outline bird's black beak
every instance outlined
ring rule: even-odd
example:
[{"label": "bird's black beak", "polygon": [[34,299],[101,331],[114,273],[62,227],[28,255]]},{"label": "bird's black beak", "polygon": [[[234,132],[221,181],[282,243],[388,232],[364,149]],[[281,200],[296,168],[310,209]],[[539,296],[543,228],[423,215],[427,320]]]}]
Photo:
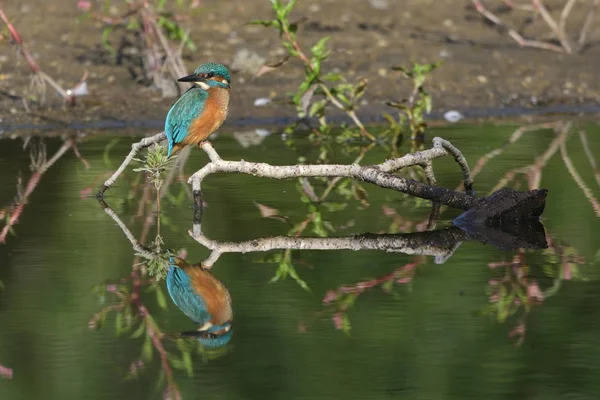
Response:
[{"label": "bird's black beak", "polygon": [[194,74],[192,74],[178,79],[179,82],[195,82],[202,81],[205,79],[200,78],[198,75]]},{"label": "bird's black beak", "polygon": [[199,331],[195,330],[197,331],[188,331],[182,332],[181,331],[180,336],[185,337],[199,337],[206,333],[204,332],[206,331]]}]

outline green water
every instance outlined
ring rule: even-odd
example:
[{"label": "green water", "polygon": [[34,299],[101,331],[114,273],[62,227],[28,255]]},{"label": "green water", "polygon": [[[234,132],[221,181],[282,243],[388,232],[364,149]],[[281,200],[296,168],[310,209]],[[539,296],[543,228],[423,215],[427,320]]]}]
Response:
[{"label": "green water", "polygon": [[[194,377],[178,370],[173,373],[184,399],[331,399],[484,399],[600,399],[600,264],[592,263],[600,246],[600,219],[565,167],[559,149],[543,170],[541,186],[550,190],[542,221],[551,240],[572,246],[585,260],[577,275],[563,281],[557,293],[527,313],[522,310],[502,323],[481,311],[488,303],[488,280],[502,276],[504,269],[490,269],[487,263],[511,260],[514,255],[477,242],[464,242],[447,262],[437,266],[429,256],[418,266],[410,284],[396,284],[392,295],[377,287],[361,294],[347,313],[352,327],[348,335],[337,329],[322,301],[326,291],[384,275],[416,260],[415,256],[377,251],[294,251],[294,265],[311,290],[304,292],[292,278],[269,284],[277,265],[258,262],[264,253],[223,254],[213,269],[232,294],[234,313],[234,334],[228,354],[208,361],[193,357]],[[89,330],[88,321],[102,306],[91,288],[107,281],[116,281],[130,274],[134,255],[130,242],[85,189],[98,186],[128,151],[132,137],[83,139],[78,148],[92,167],[88,170],[70,151],[43,175],[6,244],[0,246],[0,279],[5,287],[0,293],[0,364],[14,369],[14,379],[0,379],[0,399],[159,399],[164,396],[156,384],[161,369],[156,354],[135,379],[125,379],[131,362],[140,357],[142,341],[114,336],[114,316],[99,330]],[[203,222],[204,234],[217,241],[238,241],[287,233],[289,227],[277,219],[262,219],[254,203],[269,205],[296,223],[306,216],[306,206],[300,201],[295,181],[276,181],[239,175],[222,174],[208,177],[203,186],[207,205]],[[367,186],[371,206],[363,210],[358,202],[352,200],[343,212],[324,214],[335,227],[354,222],[333,236],[389,231],[392,219],[381,212],[382,205],[393,207],[406,221],[426,222],[429,209],[404,200],[395,192]],[[556,133],[544,130],[526,134],[519,142],[489,162],[474,184],[478,193],[486,194],[508,170],[529,164],[548,147]],[[433,129],[430,135],[444,137],[461,149],[473,168],[476,159],[505,142],[515,127],[456,126]],[[187,260],[198,263],[211,253],[187,235],[192,226],[192,201],[184,196],[179,205],[164,200],[162,232],[167,247],[187,250]],[[295,162],[297,154],[285,147],[279,136],[270,136],[260,145],[244,149],[229,135],[222,135],[213,142],[223,158],[284,164]],[[19,139],[0,141],[0,205],[10,205],[14,197],[19,176],[27,184],[30,160]],[[132,191],[134,174],[128,172],[106,196],[106,200],[138,238],[145,218],[134,218],[142,189]],[[153,296],[146,297],[144,302],[163,330],[172,333],[195,328],[168,299],[168,311],[161,310]],[[568,155],[596,198],[600,193],[577,133],[567,138]],[[544,270],[546,259],[541,251],[528,253],[529,274],[545,291],[554,283]],[[455,188],[462,176],[452,159],[434,161],[439,185]],[[189,175],[208,161],[203,153],[194,149],[184,172]],[[587,128],[590,149],[600,163],[600,129]],[[526,321],[526,335],[520,347],[508,333],[522,321]],[[378,147],[369,153],[362,164],[381,162],[388,154]],[[441,228],[459,213],[450,209],[442,215]],[[49,157],[61,145],[60,140],[47,140]],[[183,192],[183,185],[174,183],[170,192],[175,197]],[[522,179],[509,185],[527,189]]]}]

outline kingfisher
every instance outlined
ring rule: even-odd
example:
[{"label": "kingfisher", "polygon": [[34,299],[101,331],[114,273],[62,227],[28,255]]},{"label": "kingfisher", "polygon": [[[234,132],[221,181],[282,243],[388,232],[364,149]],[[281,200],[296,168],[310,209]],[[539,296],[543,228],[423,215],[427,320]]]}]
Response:
[{"label": "kingfisher", "polygon": [[184,93],[175,103],[168,112],[165,123],[165,131],[168,142],[168,156],[174,154],[187,145],[196,144],[200,145],[223,124],[228,114],[230,95],[230,77],[228,69],[223,64],[208,62],[201,65],[190,75],[178,79],[179,82],[190,82],[194,85]]},{"label": "kingfisher", "polygon": [[181,332],[180,336],[196,337],[205,348],[220,348],[230,341],[232,334],[232,323],[233,315],[230,295],[227,289],[220,280],[215,277],[211,272],[200,264],[189,264],[179,257],[170,257],[170,266],[166,281],[168,291],[171,298],[175,304],[186,316],[199,325],[198,329],[194,331]]}]

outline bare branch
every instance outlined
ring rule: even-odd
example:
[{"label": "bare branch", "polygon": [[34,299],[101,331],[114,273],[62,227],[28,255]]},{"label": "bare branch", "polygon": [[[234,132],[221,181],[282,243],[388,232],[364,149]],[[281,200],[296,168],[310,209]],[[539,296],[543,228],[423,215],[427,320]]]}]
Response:
[{"label": "bare branch", "polygon": [[277,166],[264,163],[241,161],[230,161],[222,160],[209,142],[203,143],[202,147],[209,156],[212,161],[192,175],[189,180],[195,192],[201,192],[201,182],[209,175],[216,173],[230,172],[247,174],[258,177],[277,179],[283,179],[303,177],[345,177],[371,183],[383,188],[390,188],[416,197],[438,201],[454,208],[467,209],[473,206],[478,200],[473,197],[441,187],[431,186],[412,180],[405,179],[389,173],[405,167],[417,165],[425,165],[433,159],[450,154],[452,154],[462,170],[466,189],[472,187],[468,165],[460,152],[448,142],[440,138],[433,138],[434,147],[428,150],[414,153],[376,165],[362,166],[355,164],[346,165],[336,164],[304,165],[293,165]]},{"label": "bare branch", "polygon": [[128,155],[119,167],[104,183],[100,188],[96,196],[98,199],[102,199],[104,193],[107,189],[113,185],[119,176],[131,162],[138,152],[154,144],[159,143],[164,140],[166,140],[166,135],[164,131],[149,137],[147,137],[136,143],[132,144],[132,149]]}]

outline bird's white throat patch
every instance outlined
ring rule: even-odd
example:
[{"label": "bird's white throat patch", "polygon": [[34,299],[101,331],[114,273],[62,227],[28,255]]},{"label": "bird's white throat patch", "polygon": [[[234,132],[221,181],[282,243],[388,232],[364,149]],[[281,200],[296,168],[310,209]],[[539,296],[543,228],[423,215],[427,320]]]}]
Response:
[{"label": "bird's white throat patch", "polygon": [[198,331],[205,331],[211,328],[214,325],[210,322],[206,322],[205,324],[198,328]]},{"label": "bird's white throat patch", "polygon": [[198,81],[194,83],[199,86],[201,88],[205,90],[211,89],[210,88],[210,87],[206,82],[200,81]]}]

